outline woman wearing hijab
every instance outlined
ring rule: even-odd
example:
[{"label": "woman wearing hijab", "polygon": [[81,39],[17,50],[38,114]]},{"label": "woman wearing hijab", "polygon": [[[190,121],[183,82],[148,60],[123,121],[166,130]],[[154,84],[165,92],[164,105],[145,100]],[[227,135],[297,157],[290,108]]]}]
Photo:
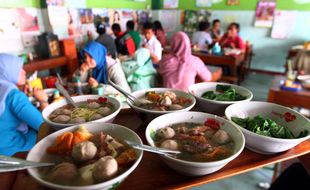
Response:
[{"label": "woman wearing hijab", "polygon": [[119,61],[114,59],[110,56],[107,55],[107,51],[105,47],[101,44],[97,42],[93,41],[88,43],[82,51],[85,57],[84,61],[80,67],[80,69],[75,72],[73,77],[79,76],[81,82],[88,82],[92,86],[97,86],[96,84],[100,83],[107,84],[107,80],[108,78],[116,84],[118,85],[128,92],[131,91],[129,86],[126,80],[126,78]]},{"label": "woman wearing hijab", "polygon": [[140,90],[142,89],[146,89],[154,87],[155,83],[156,71],[153,66],[150,52],[149,50],[145,48],[141,48],[135,52],[134,60],[133,61],[129,61],[122,63],[122,66],[127,78],[127,80],[133,92],[134,91]]},{"label": "woman wearing hijab", "polygon": [[164,56],[159,65],[159,71],[163,79],[163,83],[164,87],[172,88],[181,90],[186,91],[189,86],[195,83],[196,76],[200,77],[201,81],[210,81],[212,76],[210,72],[204,63],[197,57],[192,55],[191,50],[191,46],[190,41],[187,35],[183,32],[176,32],[171,39],[171,53]]},{"label": "woman wearing hijab", "polygon": [[[27,151],[33,147],[36,141],[37,133],[43,121],[41,113],[33,106],[24,93],[18,90],[17,85],[24,85],[26,81],[26,74],[22,67],[23,65],[23,59],[12,55],[0,53],[0,124],[0,155],[11,156],[18,152]],[[34,95],[41,104],[41,110],[47,105],[47,95],[42,91],[35,90]]]}]

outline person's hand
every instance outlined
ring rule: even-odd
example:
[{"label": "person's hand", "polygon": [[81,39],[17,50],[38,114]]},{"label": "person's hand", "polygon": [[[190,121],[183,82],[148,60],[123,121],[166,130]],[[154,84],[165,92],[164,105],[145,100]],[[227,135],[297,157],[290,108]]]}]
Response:
[{"label": "person's hand", "polygon": [[97,80],[92,77],[90,77],[88,81],[88,83],[91,88],[95,88],[99,86],[97,85],[99,85]]},{"label": "person's hand", "polygon": [[90,69],[88,65],[89,64],[83,63],[80,67],[81,72],[86,72]]},{"label": "person's hand", "polygon": [[40,102],[47,102],[48,100],[48,96],[42,89],[34,88],[33,94],[34,92],[34,97]]},{"label": "person's hand", "polygon": [[233,49],[236,49],[236,47],[234,43],[230,43],[230,47]]}]

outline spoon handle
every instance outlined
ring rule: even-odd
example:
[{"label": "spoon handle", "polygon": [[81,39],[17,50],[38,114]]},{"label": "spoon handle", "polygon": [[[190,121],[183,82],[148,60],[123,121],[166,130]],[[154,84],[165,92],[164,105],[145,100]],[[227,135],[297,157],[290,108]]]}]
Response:
[{"label": "spoon handle", "polygon": [[47,163],[35,162],[21,159],[10,157],[4,156],[0,156],[0,173],[3,172],[8,172],[12,171],[23,170],[29,168],[42,167],[47,166],[51,166],[55,164],[53,163]]},{"label": "spoon handle", "polygon": [[126,140],[127,144],[128,144],[132,147],[136,149],[147,151],[159,154],[167,155],[168,154],[178,154],[182,152],[176,150],[172,150],[160,148],[150,146],[142,144],[132,143],[134,142],[127,142]]},{"label": "spoon handle", "polygon": [[64,97],[65,97],[68,102],[68,103],[72,104],[76,109],[78,107],[75,103],[71,97],[68,93],[66,89],[58,82],[56,82],[55,85],[56,87]]},{"label": "spoon handle", "polygon": [[135,103],[135,97],[134,97],[124,90],[117,85],[109,79],[108,78],[108,83],[113,87],[120,92],[131,101],[133,102],[131,103]]}]

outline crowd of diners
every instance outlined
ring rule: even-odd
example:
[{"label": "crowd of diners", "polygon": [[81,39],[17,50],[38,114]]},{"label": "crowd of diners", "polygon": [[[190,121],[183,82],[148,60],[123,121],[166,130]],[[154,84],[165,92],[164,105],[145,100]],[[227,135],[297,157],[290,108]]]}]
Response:
[{"label": "crowd of diners", "polygon": [[[186,91],[189,86],[195,83],[196,78],[200,78],[200,81],[212,81],[212,74],[206,65],[197,57],[191,54],[193,45],[198,45],[202,48],[207,48],[218,42],[221,46],[226,47],[244,49],[244,44],[238,33],[240,29],[238,23],[231,23],[228,28],[226,33],[222,35],[221,25],[219,20],[214,20],[210,29],[208,22],[200,22],[198,31],[193,34],[191,41],[187,33],[181,31],[174,33],[169,42],[163,27],[159,21],[144,23],[140,31],[135,30],[136,27],[134,22],[130,20],[126,24],[126,30],[122,31],[121,27],[118,23],[114,23],[111,27],[113,35],[109,34],[104,24],[100,24],[96,25],[96,30],[98,34],[97,38],[88,42],[81,50],[80,55],[82,60],[78,68],[74,73],[72,78],[79,77],[80,81],[88,83],[91,86],[102,83],[107,85],[108,79],[112,81],[128,92],[160,86],[170,88]],[[24,91],[22,91],[17,86],[24,86],[26,81],[26,74],[23,68],[23,60],[13,55],[0,53],[0,126],[3,126],[0,132],[2,138],[0,138],[0,155],[6,155],[11,156],[18,152],[30,150],[35,143],[36,136],[39,128],[43,122],[42,116],[39,110],[30,103]],[[42,110],[48,105],[47,101],[48,97],[42,89],[34,89],[34,96],[40,103],[40,109]],[[168,44],[170,47],[169,53],[163,55],[163,50]]]}]

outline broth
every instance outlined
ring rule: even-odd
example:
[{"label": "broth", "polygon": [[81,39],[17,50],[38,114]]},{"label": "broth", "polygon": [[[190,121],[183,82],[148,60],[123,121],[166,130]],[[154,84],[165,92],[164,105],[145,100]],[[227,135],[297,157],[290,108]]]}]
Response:
[{"label": "broth", "polygon": [[212,124],[204,123],[206,124],[195,123],[191,123],[187,122],[183,123],[174,124],[156,131],[153,137],[156,146],[158,147],[181,151],[181,153],[175,155],[176,158],[187,161],[200,162],[207,162],[220,160],[230,157],[234,152],[234,142],[226,131],[219,129],[219,126]]}]

